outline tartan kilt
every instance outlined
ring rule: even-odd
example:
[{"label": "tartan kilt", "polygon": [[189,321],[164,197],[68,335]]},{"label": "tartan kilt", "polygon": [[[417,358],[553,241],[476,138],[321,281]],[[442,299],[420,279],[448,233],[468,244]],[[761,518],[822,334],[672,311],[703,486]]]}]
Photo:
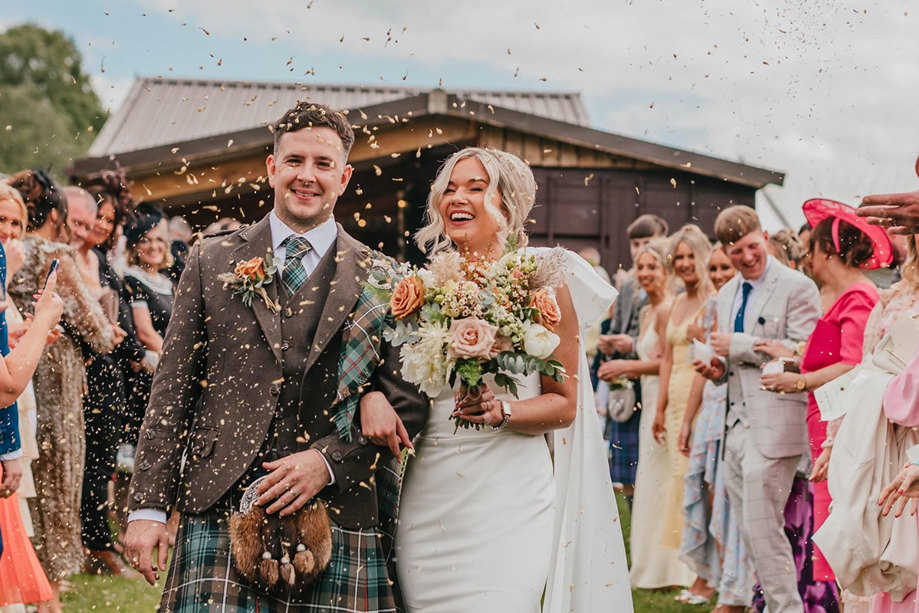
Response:
[{"label": "tartan kilt", "polygon": [[609,464],[612,483],[635,484],[639,452],[639,426],[642,409],[635,411],[628,421],[621,423],[615,421],[607,417],[606,437],[609,441],[610,460]]},{"label": "tartan kilt", "polygon": [[158,611],[165,613],[236,612],[256,613],[297,612],[360,613],[387,613],[396,611],[379,535],[376,530],[346,530],[332,523],[332,557],[328,568],[318,577],[310,594],[305,597],[281,598],[263,593],[245,584],[232,563],[227,511],[210,510],[202,514],[182,515],[172,559]]}]

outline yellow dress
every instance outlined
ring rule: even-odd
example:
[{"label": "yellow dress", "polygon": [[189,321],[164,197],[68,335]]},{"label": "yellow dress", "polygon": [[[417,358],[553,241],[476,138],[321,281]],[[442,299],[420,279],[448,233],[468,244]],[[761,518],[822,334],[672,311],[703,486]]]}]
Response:
[{"label": "yellow dress", "polygon": [[[671,468],[671,481],[665,495],[665,521],[662,532],[662,546],[676,549],[680,546],[683,524],[682,506],[684,489],[684,477],[688,469],[688,458],[679,451],[678,441],[691,388],[695,373],[692,363],[691,344],[687,338],[687,329],[690,323],[697,321],[704,311],[704,301],[695,312],[688,316],[679,324],[675,323],[672,312],[667,324],[666,333],[667,342],[671,345],[673,358],[668,388],[668,402],[665,412],[666,446]],[[678,297],[674,307],[687,298],[683,295]]]}]

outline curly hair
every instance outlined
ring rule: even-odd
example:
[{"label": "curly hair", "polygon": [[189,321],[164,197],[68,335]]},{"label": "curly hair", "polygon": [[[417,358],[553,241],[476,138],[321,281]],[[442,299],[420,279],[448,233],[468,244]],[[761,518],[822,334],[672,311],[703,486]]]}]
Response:
[{"label": "curly hair", "polygon": [[28,231],[33,231],[44,226],[49,221],[52,211],[58,211],[58,225],[62,227],[66,222],[68,211],[67,202],[62,190],[45,171],[38,169],[28,169],[13,174],[7,182],[21,193],[28,212]]}]

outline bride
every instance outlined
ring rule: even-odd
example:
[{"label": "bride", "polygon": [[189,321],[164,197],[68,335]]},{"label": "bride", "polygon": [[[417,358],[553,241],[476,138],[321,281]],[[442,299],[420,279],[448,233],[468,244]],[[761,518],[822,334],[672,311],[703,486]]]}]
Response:
[{"label": "bride", "polygon": [[[408,462],[402,491],[396,540],[396,561],[399,583],[408,611],[431,613],[465,612],[516,613],[586,611],[632,611],[627,566],[617,510],[596,415],[584,351],[579,342],[579,331],[595,322],[617,295],[583,260],[566,251],[567,283],[555,289],[562,320],[554,331],[562,340],[554,354],[569,374],[562,383],[535,374],[519,380],[517,399],[495,386],[487,376],[480,395],[445,388],[433,399],[427,424],[417,439],[417,455]],[[521,246],[526,245],[524,226],[535,201],[536,183],[530,168],[516,156],[495,149],[466,148],[450,156],[436,176],[428,201],[425,226],[416,235],[417,244],[429,253],[454,247],[468,257],[493,261],[500,257],[510,236]],[[399,447],[394,441],[404,429],[383,395],[375,392],[361,399],[361,431],[377,444]],[[456,430],[452,418],[458,416],[482,427]],[[547,440],[554,440],[554,457]]]}]

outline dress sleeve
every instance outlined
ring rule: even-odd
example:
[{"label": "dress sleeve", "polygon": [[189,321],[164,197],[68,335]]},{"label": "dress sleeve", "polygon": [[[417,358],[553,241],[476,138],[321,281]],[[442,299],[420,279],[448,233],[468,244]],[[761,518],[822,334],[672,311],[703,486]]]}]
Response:
[{"label": "dress sleeve", "polygon": [[[109,353],[114,347],[114,333],[99,301],[93,298],[83,281],[74,259],[70,252],[62,249],[52,255],[60,260],[58,271],[58,293],[63,300],[64,308],[62,320],[68,329],[86,343],[95,353],[104,354]],[[48,273],[46,268],[41,278]]]},{"label": "dress sleeve", "polygon": [[134,277],[130,276],[125,276],[125,283],[130,297],[129,301],[132,308],[144,308],[149,310],[149,303],[150,297],[149,292],[144,284]]},{"label": "dress sleeve", "polygon": [[847,295],[843,304],[841,304],[838,316],[841,334],[840,355],[840,362],[847,364],[857,364],[861,362],[863,357],[863,345],[867,323],[870,315],[877,301],[877,294],[866,291],[852,291]]}]

